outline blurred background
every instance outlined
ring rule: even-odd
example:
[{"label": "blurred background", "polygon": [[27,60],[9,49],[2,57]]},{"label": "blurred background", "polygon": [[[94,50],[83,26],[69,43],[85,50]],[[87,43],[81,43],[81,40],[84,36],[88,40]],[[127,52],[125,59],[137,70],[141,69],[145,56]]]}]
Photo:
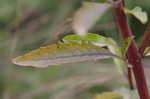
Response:
[{"label": "blurred background", "polygon": [[[106,0],[0,0],[0,99],[94,99],[92,98],[96,93],[100,93],[106,91],[119,90],[123,90],[128,87],[127,81],[119,74],[118,74],[114,65],[111,60],[96,61],[92,62],[87,62],[67,64],[56,66],[52,66],[47,68],[41,69],[29,67],[23,67],[12,64],[11,59],[15,57],[23,54],[39,47],[55,43],[61,40],[65,35],[74,33],[71,26],[73,16],[76,10],[81,6],[82,2],[86,1],[99,2],[103,2]],[[113,10],[110,10],[97,23],[90,31],[90,32],[99,34],[111,37],[116,40],[121,44],[121,38],[119,33],[115,24]],[[133,33],[135,34],[135,38],[139,44],[144,31],[146,26],[142,24],[133,17],[129,17],[129,22],[132,28]],[[125,0],[128,8],[132,8],[135,6],[140,6],[144,10],[148,12],[148,15],[150,15],[150,0]],[[150,68],[148,66],[146,72],[148,78],[150,78],[150,75],[148,75]]]}]

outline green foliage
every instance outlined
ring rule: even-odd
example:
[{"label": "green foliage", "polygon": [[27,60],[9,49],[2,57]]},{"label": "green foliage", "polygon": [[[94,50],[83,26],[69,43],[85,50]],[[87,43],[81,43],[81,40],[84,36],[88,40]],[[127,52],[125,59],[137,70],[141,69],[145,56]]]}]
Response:
[{"label": "green foliage", "polygon": [[134,38],[135,37],[129,37],[124,43],[124,44],[122,48],[122,55],[125,56],[127,51],[128,51],[128,47],[129,48],[131,43]]},{"label": "green foliage", "polygon": [[[85,41],[89,41],[93,44],[100,47],[106,47],[110,50],[109,51],[118,56],[123,57],[124,55],[124,54],[128,48],[128,46],[129,46],[132,39],[133,38],[129,38],[127,41],[127,44],[124,45],[124,48],[120,48],[116,42],[112,39],[111,38],[102,36],[97,34],[87,33],[83,36],[73,35],[69,35],[63,38],[65,39],[62,40],[67,41],[67,40],[70,41],[79,41],[83,40]],[[123,60],[115,58],[113,59],[119,72],[122,73],[123,73],[127,70],[125,69],[127,64],[124,60]]]},{"label": "green foliage", "polygon": [[97,94],[94,99],[123,99],[123,96],[121,94],[114,92],[105,92],[101,94]]},{"label": "green foliage", "polygon": [[[63,38],[63,41],[66,41],[64,42],[69,41],[79,41],[77,42],[85,41],[89,41],[93,44],[97,46],[104,47],[108,47],[109,50],[113,53],[117,55],[122,56],[121,50],[117,44],[113,39],[106,37],[96,34],[91,33],[87,33],[83,36],[75,35],[76,34],[72,35],[69,35]],[[115,52],[117,47],[118,51],[120,54],[119,54]]]},{"label": "green foliage", "polygon": [[70,42],[59,42],[59,43],[44,47],[42,47],[38,49],[28,53],[23,56],[20,56],[14,59],[13,58],[13,63],[20,65],[27,66],[44,67],[46,67],[50,65],[56,65],[64,63],[68,63],[81,61],[94,60],[107,58],[114,57],[118,57],[112,54],[107,50],[103,48],[96,46],[87,41],[78,42],[72,41],[68,41]]},{"label": "green foliage", "polygon": [[146,24],[148,20],[148,16],[146,12],[144,11],[142,11],[141,7],[135,7],[134,9],[130,10],[128,8],[124,8],[125,13],[130,14],[137,18],[142,24]]},{"label": "green foliage", "polygon": [[71,41],[69,40],[74,41],[81,41],[81,40],[93,42],[92,41],[98,42],[97,41],[101,39],[105,40],[105,38],[97,34],[90,33],[86,33],[84,36],[74,35],[76,34],[69,35],[64,37],[63,40],[64,41]]}]

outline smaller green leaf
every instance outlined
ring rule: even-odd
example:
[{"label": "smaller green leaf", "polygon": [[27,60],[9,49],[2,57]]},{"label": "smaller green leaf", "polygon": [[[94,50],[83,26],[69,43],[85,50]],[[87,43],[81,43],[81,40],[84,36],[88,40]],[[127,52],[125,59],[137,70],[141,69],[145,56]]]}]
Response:
[{"label": "smaller green leaf", "polygon": [[105,92],[101,94],[97,94],[94,98],[95,99],[123,99],[123,97],[120,93],[114,92]]},{"label": "smaller green leaf", "polygon": [[150,56],[150,47],[147,47],[144,52],[145,57],[146,56]]},{"label": "smaller green leaf", "polygon": [[74,34],[65,36],[63,39],[64,42],[69,41],[78,41],[79,42],[84,41],[88,41],[97,46],[103,47],[106,46],[116,46],[114,47],[118,48],[116,44],[115,42],[114,44],[115,41],[107,37],[102,36],[97,34],[91,33],[87,33],[83,36],[82,36]]},{"label": "smaller green leaf", "polygon": [[[108,37],[106,37],[96,34],[91,33],[87,33],[83,36],[75,35],[76,34],[70,35],[69,35],[63,38],[63,41],[77,41],[79,42],[84,41],[88,41],[95,45],[99,47],[107,47],[109,51],[115,55],[122,57],[123,56],[122,53],[121,49],[114,40]],[[124,66],[125,64],[124,60],[120,60],[120,59],[115,58],[113,59],[115,63],[118,70],[118,72],[122,73],[125,72],[125,68],[127,67]]]},{"label": "smaller green leaf", "polygon": [[134,36],[127,38],[125,41],[123,46],[121,50],[122,50],[122,55],[125,56],[128,50],[128,48],[129,48],[131,43],[134,38]]},{"label": "smaller green leaf", "polygon": [[148,16],[146,12],[144,11],[142,11],[141,7],[137,7],[139,6],[135,7],[135,8],[131,10],[127,8],[122,9],[126,12],[125,13],[133,15],[133,16],[139,20],[142,24],[146,24],[148,20]]},{"label": "smaller green leaf", "polygon": [[87,41],[91,41],[89,42],[94,41],[96,41],[100,39],[100,35],[91,33],[87,33],[83,36],[76,35],[74,34],[65,36],[63,39],[63,41],[71,41],[69,40],[74,41],[83,41],[81,40]]}]

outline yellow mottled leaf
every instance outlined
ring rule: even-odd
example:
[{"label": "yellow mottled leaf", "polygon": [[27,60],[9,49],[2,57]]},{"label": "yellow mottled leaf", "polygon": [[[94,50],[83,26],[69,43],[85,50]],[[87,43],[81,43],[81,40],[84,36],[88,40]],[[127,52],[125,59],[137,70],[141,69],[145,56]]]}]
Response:
[{"label": "yellow mottled leaf", "polygon": [[121,94],[114,92],[105,92],[101,94],[97,94],[94,98],[95,99],[123,99],[123,96]]},{"label": "yellow mottled leaf", "polygon": [[13,63],[19,65],[25,66],[42,67],[46,67],[50,65],[56,65],[66,63],[77,62],[93,60],[108,58],[113,57],[118,58],[120,58],[110,53],[107,49],[101,48],[90,43],[91,42],[85,42],[87,41],[81,42],[70,41],[68,42],[60,42],[56,44],[51,45],[44,47],[42,47],[36,50],[30,52],[22,56],[16,57],[18,58],[13,59]]}]

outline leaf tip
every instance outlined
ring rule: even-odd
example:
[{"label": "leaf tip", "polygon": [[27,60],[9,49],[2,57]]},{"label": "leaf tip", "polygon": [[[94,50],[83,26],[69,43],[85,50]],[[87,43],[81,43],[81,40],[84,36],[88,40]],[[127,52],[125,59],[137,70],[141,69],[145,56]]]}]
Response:
[{"label": "leaf tip", "polygon": [[20,56],[15,58],[14,58],[11,60],[13,64],[17,65],[21,65],[22,67],[23,64],[17,60],[21,57]]}]

